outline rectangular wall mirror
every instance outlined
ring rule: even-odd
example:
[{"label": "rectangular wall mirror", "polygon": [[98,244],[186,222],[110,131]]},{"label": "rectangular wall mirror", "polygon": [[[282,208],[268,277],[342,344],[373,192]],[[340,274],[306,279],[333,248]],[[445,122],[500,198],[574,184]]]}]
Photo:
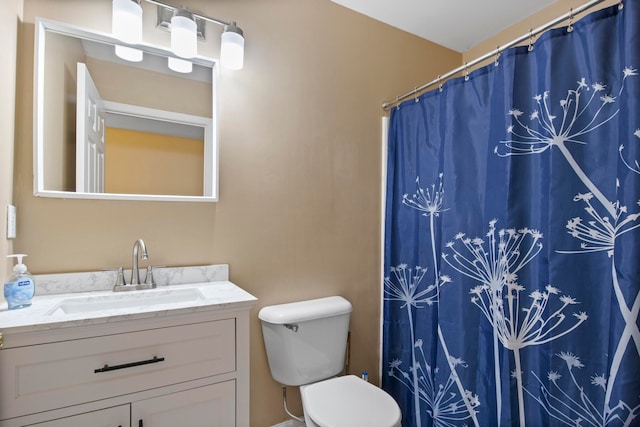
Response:
[{"label": "rectangular wall mirror", "polygon": [[[215,111],[217,69],[215,61],[200,56],[179,64],[191,72],[175,72],[167,64],[177,60],[169,50],[148,44],[129,46],[115,39],[111,35],[43,19],[36,19],[34,91],[34,195],[46,197],[101,199],[185,201],[217,201],[218,156]],[[140,61],[122,60],[115,49],[134,49]]]}]

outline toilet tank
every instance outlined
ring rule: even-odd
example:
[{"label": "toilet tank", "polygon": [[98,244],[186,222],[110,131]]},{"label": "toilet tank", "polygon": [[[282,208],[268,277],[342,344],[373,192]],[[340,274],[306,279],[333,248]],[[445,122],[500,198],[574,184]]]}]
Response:
[{"label": "toilet tank", "polygon": [[263,307],[258,316],[261,321],[263,334],[270,370],[273,378],[283,385],[296,386],[316,382],[336,375],[342,372],[344,368],[349,320],[352,307],[347,300],[339,296],[323,298]]}]

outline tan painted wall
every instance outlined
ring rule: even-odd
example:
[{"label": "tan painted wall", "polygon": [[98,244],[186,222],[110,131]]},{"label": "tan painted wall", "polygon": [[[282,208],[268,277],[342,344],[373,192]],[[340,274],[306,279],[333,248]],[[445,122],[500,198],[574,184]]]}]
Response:
[{"label": "tan painted wall", "polygon": [[[4,282],[11,270],[11,263],[5,256],[13,252],[13,240],[7,239],[6,227],[7,221],[7,205],[13,202],[14,145],[16,114],[15,110],[16,92],[16,76],[19,18],[22,13],[22,0],[2,0],[0,4],[0,38],[3,42],[3,46],[0,50],[0,92],[0,141],[0,276]],[[0,294],[0,301],[4,299],[3,294]]]},{"label": "tan painted wall", "polygon": [[[220,77],[220,201],[216,203],[189,203],[64,200],[33,197],[32,190],[32,59],[33,25],[24,25],[22,34],[20,102],[15,187],[20,230],[15,249],[29,253],[28,264],[33,273],[83,271],[129,265],[134,239],[145,238],[152,264],[171,265],[230,263],[231,280],[258,297],[260,306],[341,293],[353,303],[351,370],[356,373],[368,369],[372,381],[378,384],[380,293],[380,219],[381,103],[460,64],[461,55],[355,13],[327,0],[220,0],[186,0],[182,2],[194,10],[216,17],[236,20],[246,33],[245,69],[238,72],[222,71]],[[281,390],[269,374],[256,308],[251,325],[251,426],[270,426],[286,419],[282,406]],[[32,23],[36,15],[110,32],[111,0],[25,0],[25,23]],[[155,9],[145,2],[145,41],[168,45],[168,34],[154,29]],[[220,27],[209,25],[209,43],[200,45],[200,51],[217,57]],[[295,389],[291,410],[301,412]]]}]

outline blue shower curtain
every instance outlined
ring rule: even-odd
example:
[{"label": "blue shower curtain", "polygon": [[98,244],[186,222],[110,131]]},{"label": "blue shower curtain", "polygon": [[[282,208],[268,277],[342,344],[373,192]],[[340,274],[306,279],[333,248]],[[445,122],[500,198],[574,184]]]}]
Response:
[{"label": "blue shower curtain", "polygon": [[640,426],[640,154],[640,1],[635,0],[595,12],[573,25],[545,33],[532,45],[507,50],[492,64],[393,108],[390,119],[385,230],[382,387],[400,402],[404,426]]}]

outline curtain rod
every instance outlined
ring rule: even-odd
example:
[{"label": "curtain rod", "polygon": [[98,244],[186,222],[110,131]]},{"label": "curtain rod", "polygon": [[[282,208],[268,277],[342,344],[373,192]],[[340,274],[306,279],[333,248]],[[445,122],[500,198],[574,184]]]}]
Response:
[{"label": "curtain rod", "polygon": [[[446,79],[462,71],[468,71],[470,67],[502,53],[507,49],[535,36],[564,21],[568,19],[573,19],[575,15],[583,12],[606,0],[592,0],[583,5],[571,10],[563,15],[535,29],[531,29],[528,33],[521,36],[502,46],[498,46],[496,49],[442,75],[440,75],[434,80],[400,96],[393,100],[382,102],[382,109],[387,110],[392,106],[398,104],[402,101],[424,90],[429,87],[440,84]],[[622,1],[618,5],[622,5]]]}]

